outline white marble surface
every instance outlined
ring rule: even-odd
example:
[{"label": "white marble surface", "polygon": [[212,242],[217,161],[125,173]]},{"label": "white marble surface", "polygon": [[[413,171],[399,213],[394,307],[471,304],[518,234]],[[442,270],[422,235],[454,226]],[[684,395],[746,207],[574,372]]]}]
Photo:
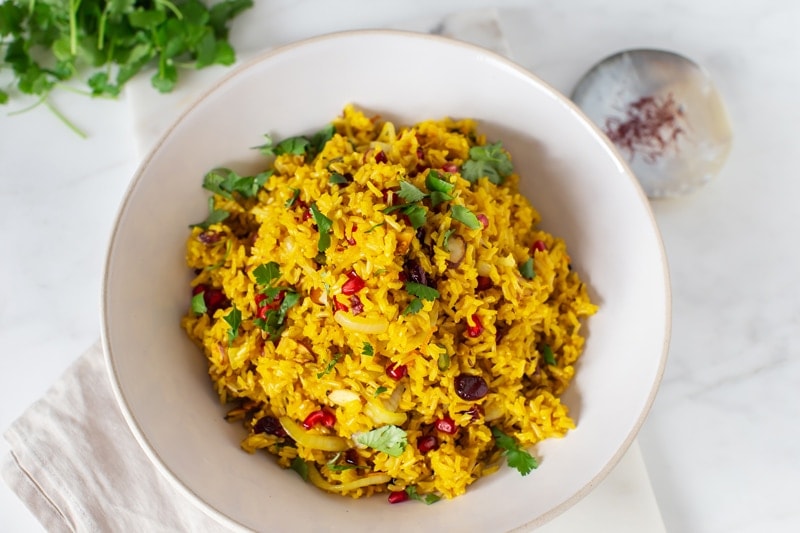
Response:
[{"label": "white marble surface", "polygon": [[[800,258],[795,207],[800,191],[795,162],[800,146],[796,128],[800,121],[800,31],[800,4],[792,0],[738,2],[678,0],[648,1],[574,0],[570,2],[457,0],[384,2],[304,0],[257,0],[258,25],[243,23],[233,30],[234,42],[270,46],[327,31],[398,24],[422,14],[434,18],[456,10],[497,5],[501,24],[517,61],[566,93],[587,67],[605,55],[630,46],[660,47],[683,53],[708,68],[726,99],[736,135],[729,162],[717,180],[688,198],[653,204],[672,269],[674,318],[670,358],[661,391],[638,439],[668,531],[723,533],[800,531],[800,511],[794,502],[800,491],[800,458],[793,451],[800,434],[800,339],[800,285],[794,280]],[[99,336],[99,283],[106,244],[117,206],[138,163],[128,102],[91,101],[62,93],[54,102],[91,135],[87,141],[77,138],[43,108],[16,117],[0,117],[0,228],[4,237],[0,276],[5,282],[0,300],[0,331],[6,367],[0,375],[0,428],[5,428],[52,384],[69,364]],[[0,531],[41,531],[41,527],[4,484],[0,484]]]}]

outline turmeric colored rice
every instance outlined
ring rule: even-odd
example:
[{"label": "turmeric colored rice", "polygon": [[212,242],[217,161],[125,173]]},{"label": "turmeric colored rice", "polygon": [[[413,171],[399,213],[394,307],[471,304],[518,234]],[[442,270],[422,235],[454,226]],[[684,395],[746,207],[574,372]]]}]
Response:
[{"label": "turmeric colored rice", "polygon": [[547,438],[564,436],[575,425],[560,398],[572,379],[585,342],[581,322],[596,311],[561,239],[537,228],[541,216],[518,191],[510,155],[499,142],[488,143],[473,120],[442,119],[402,127],[349,106],[318,134],[265,142],[265,172],[243,177],[228,169],[214,169],[203,179],[211,193],[209,219],[193,226],[186,242],[186,263],[193,273],[191,306],[181,324],[205,355],[213,387],[228,409],[226,419],[244,425],[242,448],[251,453],[266,451],[321,489],[357,498],[383,492],[394,502],[412,498],[430,502],[463,494],[471,483],[507,464],[526,475],[537,465],[533,445]]}]

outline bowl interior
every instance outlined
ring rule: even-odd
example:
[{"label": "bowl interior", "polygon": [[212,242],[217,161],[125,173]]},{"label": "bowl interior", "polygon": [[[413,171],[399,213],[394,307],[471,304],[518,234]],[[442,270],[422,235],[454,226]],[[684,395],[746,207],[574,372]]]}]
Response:
[{"label": "bowl interior", "polygon": [[[633,439],[652,401],[663,369],[669,328],[668,274],[659,235],[644,195],[609,143],[568,100],[513,63],[475,47],[437,37],[395,32],[365,32],[320,37],[265,54],[223,80],[174,125],[139,168],[122,206],[109,249],[103,295],[103,338],[113,386],[131,429],[157,467],[205,511],[231,525],[255,529],[294,530],[408,530],[422,523],[433,529],[504,530],[543,523],[584,495],[611,469]],[[242,172],[253,171],[263,160],[253,148],[268,132],[277,138],[313,132],[339,114],[347,102],[403,124],[447,116],[475,118],[490,140],[502,140],[512,155],[522,190],[543,215],[543,227],[565,239],[575,268],[582,274],[601,310],[588,321],[588,340],[574,383],[564,398],[578,424],[564,439],[546,441],[536,448],[541,466],[526,478],[507,468],[474,484],[465,496],[435,505],[387,505],[385,498],[355,500],[322,493],[262,455],[252,456],[238,448],[243,429],[222,419],[224,412],[212,390],[203,357],[178,326],[186,307],[190,274],[184,265],[184,244],[189,224],[205,219],[207,194],[200,188],[203,174],[215,166],[229,166]]]}]

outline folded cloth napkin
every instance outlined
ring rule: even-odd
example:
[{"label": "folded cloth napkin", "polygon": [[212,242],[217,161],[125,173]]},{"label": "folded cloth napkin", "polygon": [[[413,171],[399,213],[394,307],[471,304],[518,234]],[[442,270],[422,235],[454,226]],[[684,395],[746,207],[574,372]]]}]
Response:
[{"label": "folded cloth napkin", "polygon": [[[156,469],[131,433],[113,394],[99,341],[81,355],[44,396],[30,407],[4,433],[12,452],[2,459],[2,477],[48,531],[157,532],[214,532],[227,530],[192,503]],[[539,529],[538,533],[569,533],[601,529],[618,533],[661,533],[665,531],[638,446],[635,442],[626,455],[603,483],[566,513]],[[198,76],[171,95],[154,95],[147,80],[132,80],[128,97],[133,108],[134,134],[142,152],[146,151],[181,110],[217,78],[211,71]],[[397,27],[420,31],[430,31],[469,41],[509,56],[509,51],[494,9],[453,14],[441,20],[420,20]]]}]

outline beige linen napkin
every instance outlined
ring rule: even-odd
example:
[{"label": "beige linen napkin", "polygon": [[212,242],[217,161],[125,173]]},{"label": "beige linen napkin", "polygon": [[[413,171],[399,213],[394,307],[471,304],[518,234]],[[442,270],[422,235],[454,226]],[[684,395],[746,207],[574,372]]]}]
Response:
[{"label": "beige linen napkin", "polygon": [[[155,468],[137,442],[126,423],[112,391],[99,341],[81,355],[44,396],[30,407],[4,433],[12,452],[2,459],[2,477],[48,531],[157,532],[206,532],[225,531],[224,527],[194,505]],[[541,533],[581,533],[587,531],[613,531],[617,533],[661,533],[665,530],[638,446],[635,442],[623,459],[601,485],[567,512],[537,530]],[[210,72],[196,77],[172,95],[158,95],[149,88],[148,80],[132,83],[128,95],[133,111],[135,137],[143,153],[182,109],[215,80],[216,76]],[[428,20],[406,25],[402,29],[428,30],[432,28],[449,36],[466,40],[508,55],[508,46],[499,28],[496,11],[457,13],[433,24]]]}]

